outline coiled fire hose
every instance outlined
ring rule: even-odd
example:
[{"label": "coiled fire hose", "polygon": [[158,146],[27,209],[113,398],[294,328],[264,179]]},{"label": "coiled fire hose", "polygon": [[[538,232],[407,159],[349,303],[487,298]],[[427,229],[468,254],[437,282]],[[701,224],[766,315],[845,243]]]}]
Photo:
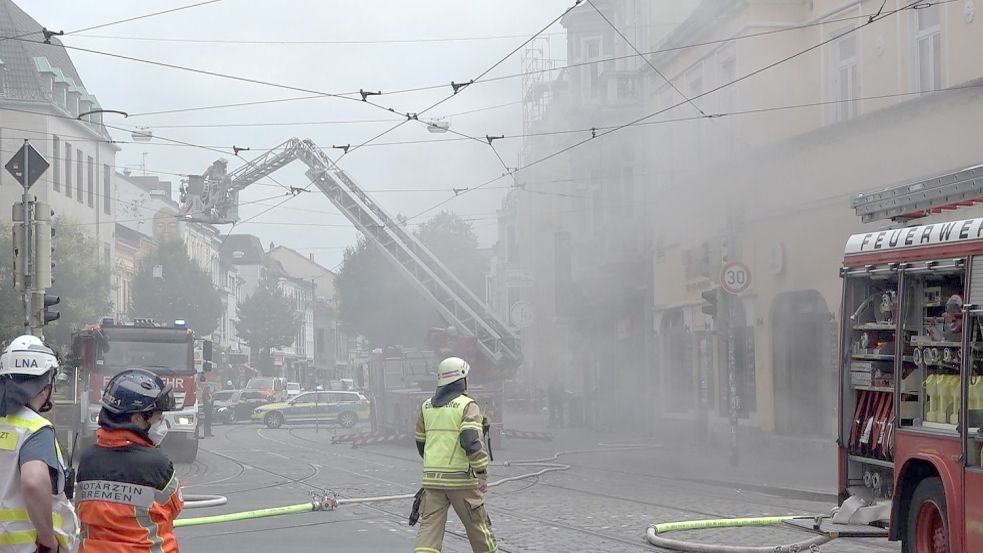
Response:
[{"label": "coiled fire hose", "polygon": [[[310,501],[298,504],[210,516],[177,519],[174,524],[175,528],[242,521],[262,518],[319,511],[328,511],[342,505],[371,503],[414,499],[415,493],[395,495],[337,499],[328,495],[314,495]],[[515,476],[503,478],[489,484],[489,488],[515,481],[538,477],[549,473],[569,470],[572,466],[555,462],[560,456],[596,452],[607,452],[657,447],[650,444],[612,444],[608,447],[600,449],[575,450],[559,452],[550,457],[538,459],[508,461],[501,463],[493,463],[493,466],[502,466],[543,467],[537,471]],[[219,500],[222,496],[189,496],[187,498]],[[194,504],[194,507],[216,506],[225,502],[206,505]]]},{"label": "coiled fire hose", "polygon": [[758,546],[741,546],[708,544],[664,538],[662,534],[675,531],[721,528],[776,526],[794,519],[815,519],[815,516],[776,516],[768,517],[700,520],[654,524],[647,529],[646,538],[649,543],[659,548],[692,553],[784,553],[818,551],[818,547],[839,536],[834,533],[820,534],[799,542],[784,545]]}]

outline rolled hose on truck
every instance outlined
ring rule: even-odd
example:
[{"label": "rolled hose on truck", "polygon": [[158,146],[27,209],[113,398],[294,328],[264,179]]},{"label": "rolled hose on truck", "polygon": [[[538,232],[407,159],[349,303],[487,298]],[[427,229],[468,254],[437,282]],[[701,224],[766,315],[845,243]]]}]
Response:
[{"label": "rolled hose on truck", "polygon": [[[336,499],[328,496],[317,496],[304,503],[210,516],[177,519],[174,524],[175,528],[224,523],[311,512],[332,510],[341,505],[369,503],[402,500],[414,500],[415,493],[394,495]],[[520,480],[538,477],[549,473],[569,470],[572,466],[555,462],[560,456],[583,453],[641,449],[660,446],[649,444],[610,444],[611,448],[576,450],[559,452],[550,457],[538,459],[507,461],[502,463],[495,463],[491,465],[506,467],[514,466],[531,467],[543,467],[537,471],[515,476],[503,478],[488,484],[489,488]],[[222,496],[200,495],[186,495],[186,506],[190,508],[210,507],[225,504],[228,500]]]},{"label": "rolled hose on truck", "polygon": [[646,530],[646,539],[650,544],[660,548],[691,553],[786,553],[815,551],[820,546],[838,537],[834,534],[822,534],[813,536],[806,540],[784,545],[758,546],[741,546],[710,544],[664,538],[662,534],[677,531],[723,528],[774,526],[784,524],[787,520],[800,519],[815,519],[815,516],[777,516],[773,517],[761,517],[722,519],[699,520],[654,524]]}]

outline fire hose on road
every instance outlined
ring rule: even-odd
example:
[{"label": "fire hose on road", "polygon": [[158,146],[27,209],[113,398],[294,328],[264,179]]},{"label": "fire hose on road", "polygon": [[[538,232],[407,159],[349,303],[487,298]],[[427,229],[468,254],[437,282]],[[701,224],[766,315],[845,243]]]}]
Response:
[{"label": "fire hose on road", "polygon": [[794,519],[815,519],[815,516],[778,516],[774,517],[762,517],[700,520],[654,524],[647,529],[646,538],[649,543],[660,548],[691,553],[783,553],[817,551],[819,546],[828,542],[837,537],[835,534],[829,533],[816,535],[806,540],[784,545],[758,546],[742,546],[707,544],[672,539],[663,537],[666,533],[676,531],[724,528],[776,526]]},{"label": "fire hose on road", "polygon": [[[328,495],[316,495],[308,502],[291,505],[225,514],[190,518],[180,518],[175,521],[175,528],[242,521],[262,518],[320,511],[329,511],[343,505],[363,504],[414,499],[415,493],[395,495],[337,499]],[[561,456],[581,453],[618,451],[657,447],[649,444],[611,444],[608,448],[565,451],[557,453],[550,457],[538,459],[507,461],[500,464],[494,462],[492,466],[513,467],[541,467],[540,470],[520,475],[503,478],[489,484],[490,489],[506,483],[542,476],[549,473],[570,470],[572,466],[554,462]],[[188,495],[186,505],[191,508],[209,507],[225,504],[227,500],[223,496]]]},{"label": "fire hose on road", "polygon": [[[705,544],[668,538],[663,535],[671,532],[721,528],[777,526],[796,519],[817,519],[812,515],[699,520],[652,524],[646,531],[646,539],[651,545],[668,550],[698,553],[786,553],[816,551],[818,547],[838,537],[835,532],[820,533],[802,541],[783,545],[759,546],[742,546]],[[176,528],[242,521],[270,517],[333,510],[344,505],[366,504],[394,501],[412,501],[415,493],[402,494],[338,499],[330,495],[313,495],[310,501],[292,505],[210,516],[178,519],[174,522]],[[540,470],[503,478],[489,484],[490,488],[517,481],[539,477],[552,472],[569,471],[573,466],[557,462],[561,456],[589,453],[603,453],[661,447],[654,444],[620,443],[601,443],[602,448],[562,451],[545,458],[507,461],[492,465],[503,467],[534,467]],[[191,507],[217,506],[225,503],[225,498],[220,496],[188,496]]]}]

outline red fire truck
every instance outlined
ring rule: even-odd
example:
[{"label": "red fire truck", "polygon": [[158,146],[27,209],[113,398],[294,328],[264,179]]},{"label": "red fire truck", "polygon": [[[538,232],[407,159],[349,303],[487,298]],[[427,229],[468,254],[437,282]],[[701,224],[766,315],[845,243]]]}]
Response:
[{"label": "red fire truck", "polygon": [[412,434],[423,402],[434,394],[436,387],[436,369],[441,360],[449,356],[457,356],[466,360],[471,366],[468,387],[468,395],[476,400],[491,424],[491,437],[494,447],[499,446],[502,423],[503,385],[505,378],[482,354],[472,337],[448,336],[447,329],[432,329],[427,340],[428,348],[424,350],[391,348],[375,350],[370,357],[367,386],[372,402],[371,422],[373,431],[381,433]]},{"label": "red fire truck", "polygon": [[839,491],[842,504],[834,521],[887,526],[889,539],[902,541],[908,553],[973,553],[983,551],[983,309],[983,218],[906,225],[902,224],[983,198],[983,166],[855,198],[854,206],[865,221],[893,220],[902,226],[850,236],[842,266],[843,287],[839,413]]},{"label": "red fire truck", "polygon": [[197,340],[182,320],[168,326],[145,319],[136,319],[134,323],[118,324],[106,317],[99,325],[90,325],[72,335],[72,357],[77,370],[79,423],[79,444],[87,444],[93,442],[100,409],[101,394],[110,378],[122,370],[130,368],[142,368],[152,371],[173,386],[177,407],[176,411],[166,413],[165,418],[170,428],[162,446],[178,461],[191,462],[196,458],[198,447],[198,401],[197,384],[211,364],[211,343],[203,340]]}]

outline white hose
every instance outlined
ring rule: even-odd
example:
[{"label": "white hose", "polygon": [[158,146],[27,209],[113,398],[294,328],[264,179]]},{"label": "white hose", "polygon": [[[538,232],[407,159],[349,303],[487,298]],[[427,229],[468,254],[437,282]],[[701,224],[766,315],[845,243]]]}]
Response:
[{"label": "white hose", "polygon": [[653,527],[649,527],[646,532],[646,538],[649,543],[659,548],[691,553],[788,553],[809,551],[832,540],[835,537],[827,534],[814,536],[807,540],[787,545],[771,546],[740,546],[709,544],[705,544],[669,539],[658,535]]},{"label": "white hose", "polygon": [[195,508],[204,508],[224,505],[228,503],[227,497],[218,495],[198,494],[182,494],[184,501],[184,508],[192,509]]}]

